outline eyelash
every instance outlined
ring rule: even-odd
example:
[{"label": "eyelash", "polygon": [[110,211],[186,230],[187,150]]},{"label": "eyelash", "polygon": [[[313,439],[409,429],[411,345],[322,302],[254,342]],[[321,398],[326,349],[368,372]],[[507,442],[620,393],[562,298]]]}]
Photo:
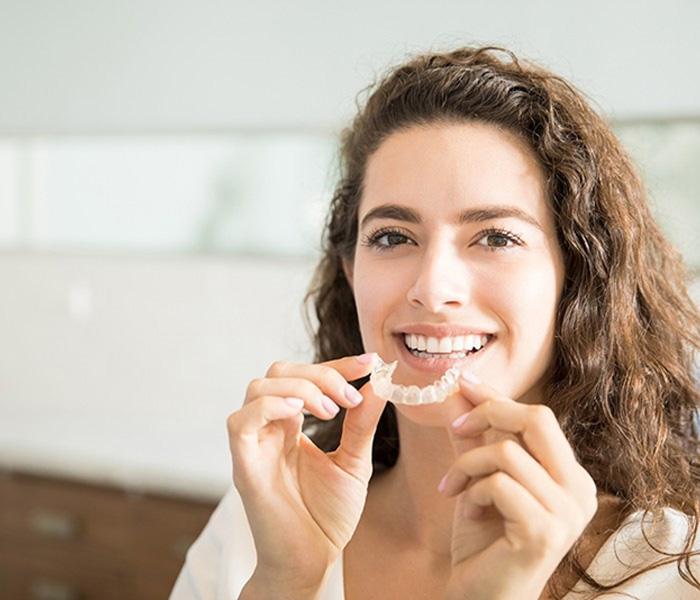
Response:
[{"label": "eyelash", "polygon": [[[391,227],[384,227],[362,237],[362,245],[375,248],[380,252],[390,251],[400,244],[385,246],[378,243],[379,239],[387,235],[398,235],[409,240],[410,238],[398,229]],[[495,235],[504,237],[518,246],[524,245],[522,241],[516,234],[507,230],[495,228],[489,228],[480,232],[479,240],[489,235]],[[485,248],[489,251],[494,252],[506,250],[513,246],[505,246],[495,247],[487,246]]]}]

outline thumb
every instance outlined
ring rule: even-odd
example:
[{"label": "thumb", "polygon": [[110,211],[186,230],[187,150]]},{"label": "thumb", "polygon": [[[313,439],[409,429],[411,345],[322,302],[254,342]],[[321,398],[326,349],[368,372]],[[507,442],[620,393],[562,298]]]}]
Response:
[{"label": "thumb", "polygon": [[372,462],[372,448],[378,422],[386,405],[387,401],[374,394],[371,383],[368,382],[359,389],[364,399],[358,406],[346,410],[343,422],[340,444],[334,454],[334,461],[339,467],[363,480],[368,480],[371,474]]}]

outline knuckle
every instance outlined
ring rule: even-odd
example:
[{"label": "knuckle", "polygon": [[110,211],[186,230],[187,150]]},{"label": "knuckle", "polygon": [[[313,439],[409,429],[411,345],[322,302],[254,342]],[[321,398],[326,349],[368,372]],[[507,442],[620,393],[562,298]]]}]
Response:
[{"label": "knuckle", "polygon": [[287,362],[278,360],[273,362],[268,369],[266,373],[266,377],[280,377],[284,373],[286,368]]},{"label": "knuckle", "polygon": [[506,463],[512,463],[517,459],[522,449],[520,445],[511,438],[502,440],[498,444],[498,454],[502,461]]},{"label": "knuckle", "polygon": [[537,554],[538,558],[542,559],[554,553],[559,553],[562,547],[566,545],[569,537],[569,533],[566,527],[555,519],[546,519],[538,522],[531,521],[528,525],[527,536],[531,542],[531,546]]},{"label": "knuckle", "polygon": [[319,367],[319,379],[323,386],[330,389],[338,387],[340,380],[344,383],[345,380],[342,377],[334,368],[327,366],[323,365]]},{"label": "knuckle", "polygon": [[239,425],[239,411],[237,411],[232,413],[227,417],[226,422],[228,432],[232,437],[238,429]]},{"label": "knuckle", "polygon": [[550,407],[541,404],[531,406],[528,415],[528,427],[533,430],[539,430],[543,431],[549,429],[554,425],[558,425],[556,417]]},{"label": "knuckle", "polygon": [[538,404],[533,406],[532,412],[535,419],[539,420],[545,423],[550,423],[557,420],[554,413],[550,407],[542,404]]},{"label": "knuckle", "polygon": [[255,378],[250,381],[246,389],[246,398],[250,399],[258,395],[264,379],[259,378]]},{"label": "knuckle", "polygon": [[320,398],[321,392],[317,385],[310,381],[306,379],[299,379],[295,384],[294,395],[301,398],[311,398],[316,399]]},{"label": "knuckle", "polygon": [[490,476],[490,487],[497,492],[506,492],[510,487],[510,478],[505,472],[499,471]]},{"label": "knuckle", "polygon": [[264,414],[266,414],[273,410],[279,400],[280,399],[272,396],[261,396],[257,401],[257,410]]}]

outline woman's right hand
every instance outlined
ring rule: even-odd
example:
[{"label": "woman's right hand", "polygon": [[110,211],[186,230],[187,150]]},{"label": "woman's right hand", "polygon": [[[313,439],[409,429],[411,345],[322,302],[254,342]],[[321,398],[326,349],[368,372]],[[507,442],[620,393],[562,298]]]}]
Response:
[{"label": "woman's right hand", "polygon": [[[250,381],[242,408],[230,415],[227,421],[235,487],[239,491],[254,538],[257,554],[256,577],[264,581],[271,576],[278,585],[301,590],[320,586],[328,570],[353,536],[363,510],[372,469],[372,445],[376,427],[386,402],[375,395],[369,382],[358,391],[347,382],[370,374],[374,358],[370,353],[362,363],[355,355],[318,364],[273,363],[263,378]],[[329,453],[322,452],[302,431],[303,407],[321,419],[330,420],[336,415],[331,410],[338,405],[347,408],[339,448]],[[290,405],[289,398],[298,398],[300,402]]]}]

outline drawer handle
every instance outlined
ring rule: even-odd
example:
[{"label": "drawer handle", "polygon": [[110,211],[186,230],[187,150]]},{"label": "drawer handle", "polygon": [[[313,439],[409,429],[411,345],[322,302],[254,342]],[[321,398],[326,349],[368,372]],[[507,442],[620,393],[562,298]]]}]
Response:
[{"label": "drawer handle", "polygon": [[64,540],[71,540],[77,538],[81,529],[79,519],[73,515],[40,509],[32,513],[29,520],[32,531],[48,538]]},{"label": "drawer handle", "polygon": [[59,582],[40,579],[32,582],[31,587],[30,596],[32,600],[80,600],[83,596],[77,589],[69,585]]}]

